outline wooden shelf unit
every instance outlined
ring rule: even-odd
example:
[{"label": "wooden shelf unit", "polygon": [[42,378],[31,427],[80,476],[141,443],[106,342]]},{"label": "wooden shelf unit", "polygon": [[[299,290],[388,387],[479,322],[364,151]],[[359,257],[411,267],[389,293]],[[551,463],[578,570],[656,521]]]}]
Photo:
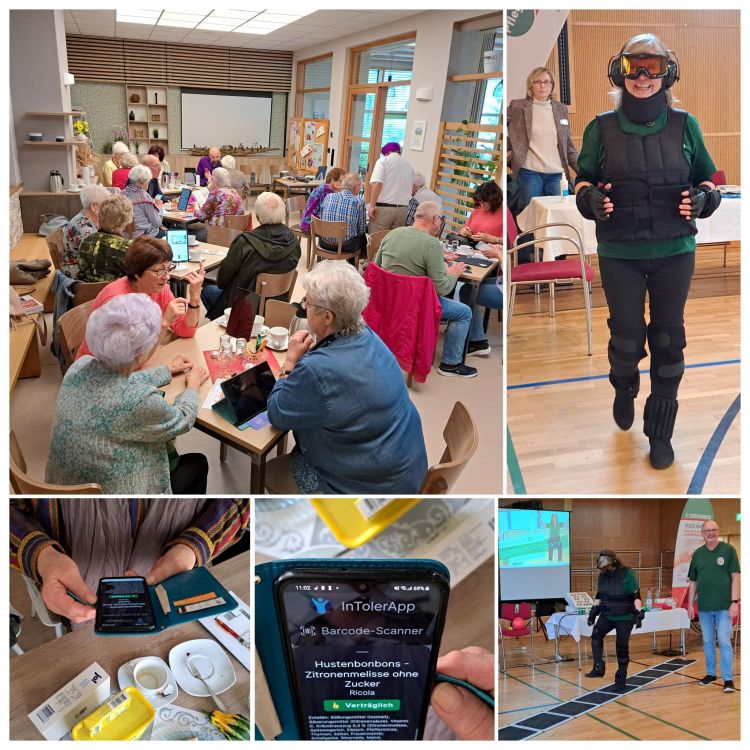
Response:
[{"label": "wooden shelf unit", "polygon": [[[139,141],[140,147],[139,153],[146,153],[151,146],[160,145],[167,152],[169,142],[167,92],[166,86],[134,85],[126,85],[125,92],[128,117],[132,110],[136,118],[135,120],[128,119],[127,127],[131,151],[136,154],[135,141]],[[138,95],[139,102],[131,102],[132,95]],[[158,120],[154,120],[154,116],[158,116]]]},{"label": "wooden shelf unit", "polygon": [[34,141],[27,140],[23,141],[23,146],[37,146],[35,147],[48,146],[63,147],[80,145],[82,141],[72,140],[68,140],[60,142],[56,141],[48,141],[44,140],[40,141]]}]

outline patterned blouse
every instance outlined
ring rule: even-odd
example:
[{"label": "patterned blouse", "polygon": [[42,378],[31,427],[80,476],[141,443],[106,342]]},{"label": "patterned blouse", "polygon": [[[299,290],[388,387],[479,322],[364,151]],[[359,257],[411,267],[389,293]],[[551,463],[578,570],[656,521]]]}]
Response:
[{"label": "patterned blouse", "polygon": [[82,242],[87,236],[92,234],[97,231],[97,226],[92,220],[85,216],[83,212],[78,212],[65,227],[63,231],[63,249],[61,263],[63,272],[70,277],[77,279],[79,273],[78,258],[79,248]]},{"label": "patterned blouse", "polygon": [[79,270],[78,279],[84,282],[109,282],[125,275],[124,264],[124,257],[130,243],[129,239],[116,235],[98,231],[85,238],[80,246],[78,256]]},{"label": "patterned blouse", "polygon": [[212,226],[223,226],[223,216],[228,215],[244,214],[245,208],[243,200],[236,190],[229,188],[220,188],[210,192],[202,207],[196,208],[195,213],[196,218],[205,221],[206,224]]}]

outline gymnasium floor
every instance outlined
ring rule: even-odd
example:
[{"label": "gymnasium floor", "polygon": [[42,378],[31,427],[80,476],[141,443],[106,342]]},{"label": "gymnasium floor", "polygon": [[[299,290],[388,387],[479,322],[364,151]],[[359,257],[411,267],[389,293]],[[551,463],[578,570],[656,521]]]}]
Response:
[{"label": "gymnasium floor", "polygon": [[[686,659],[696,659],[694,664],[658,680],[651,686],[646,686],[535,736],[535,740],[739,740],[741,692],[739,639],[735,660],[735,693],[724,693],[720,679],[708,686],[700,686],[698,680],[706,674],[700,634],[689,632]],[[531,656],[528,638],[519,640],[528,650],[519,652],[517,643],[506,640],[507,673],[499,673],[498,708],[498,728],[506,726],[611,683],[616,669],[613,637],[607,637],[605,642],[608,653],[607,674],[603,679],[589,679],[583,675],[591,669],[590,639],[581,640],[582,672],[578,672],[576,643],[571,637],[560,640],[560,652],[574,660],[555,664],[553,642],[547,643],[541,633],[535,633],[535,667],[530,666]],[[629,675],[674,657],[652,654],[652,635],[631,636],[631,660]],[[657,637],[657,649],[668,646],[668,635]],[[679,643],[679,631],[675,631],[672,641],[676,648]]]},{"label": "gymnasium floor", "polygon": [[[613,392],[607,378],[607,310],[597,273],[593,295],[593,356],[587,356],[584,315],[580,288],[557,290],[557,317],[547,316],[547,295],[519,294],[507,343],[508,491],[517,494],[555,493],[672,494],[732,494],[740,491],[740,333],[739,246],[730,249],[727,269],[721,267],[721,253],[700,250],[696,273],[685,313],[687,337],[686,368],[679,395],[680,406],[673,441],[676,457],[674,465],[665,471],[652,470],[648,461],[648,440],[642,432],[642,412],[649,389],[647,369],[641,371],[641,393],[637,399],[635,424],[627,433],[616,428],[611,415]],[[641,363],[648,369],[649,357]]]}]

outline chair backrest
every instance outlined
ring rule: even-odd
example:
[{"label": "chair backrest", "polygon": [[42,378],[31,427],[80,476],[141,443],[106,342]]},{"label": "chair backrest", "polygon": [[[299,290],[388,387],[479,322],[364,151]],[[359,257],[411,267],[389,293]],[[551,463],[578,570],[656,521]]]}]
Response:
[{"label": "chair backrest", "polygon": [[711,176],[711,182],[713,182],[715,186],[727,185],[725,172],[722,170],[718,170]]},{"label": "chair backrest", "polygon": [[248,229],[252,229],[252,214],[246,214],[229,215],[224,215],[224,227],[236,230],[244,231]]},{"label": "chair backrest", "polygon": [[286,199],[286,203],[287,217],[293,213],[298,212],[303,213],[308,202],[305,195],[294,195]]},{"label": "chair backrest", "polygon": [[255,292],[261,297],[258,313],[265,316],[265,305],[267,298],[276,297],[292,292],[296,283],[297,269],[293,270],[283,274],[261,273],[256,278]]},{"label": "chair backrest", "polygon": [[52,261],[55,269],[62,269],[63,228],[59,228],[47,235],[46,240]]},{"label": "chair backrest", "polygon": [[[314,216],[311,219],[311,230],[313,242],[317,249],[318,246],[317,239],[321,237],[332,238],[336,240],[338,245],[338,251],[340,252],[349,227],[348,222],[344,221],[325,221]],[[325,252],[335,252],[333,251],[324,251]]]},{"label": "chair backrest", "polygon": [[102,494],[102,488],[100,484],[90,483],[66,486],[49,484],[37,481],[28,476],[26,472],[26,464],[19,444],[14,432],[10,431],[9,445],[10,449],[10,482],[15,493],[27,495],[53,496],[57,494],[68,494],[97,495]]},{"label": "chair backrest", "polygon": [[381,230],[367,235],[367,260],[372,261],[375,257],[384,238],[389,232],[391,230]]},{"label": "chair backrest", "polygon": [[530,619],[532,615],[532,609],[531,604],[527,602],[515,603],[502,602],[500,609],[500,618],[508,620],[512,620],[516,617],[520,617],[526,620]]},{"label": "chair backrest", "polygon": [[265,319],[265,325],[271,328],[279,326],[289,329],[291,322],[296,315],[296,307],[290,303],[275,299],[268,299],[265,303],[265,310],[263,314]]},{"label": "chair backrest", "polygon": [[87,322],[92,310],[93,299],[65,312],[58,320],[58,341],[65,363],[63,370],[63,375],[73,362],[77,351],[84,339]]},{"label": "chair backrest", "polygon": [[130,240],[135,239],[136,235],[136,230],[135,221],[132,219],[128,226],[124,231],[124,236],[127,236]]},{"label": "chair backrest", "polygon": [[515,218],[509,208],[506,205],[505,212],[505,224],[507,244],[508,247],[512,246],[515,244],[518,234],[518,230]]},{"label": "chair backrest", "polygon": [[102,290],[109,282],[104,281],[102,282],[78,282],[73,285],[73,296],[72,307],[76,307],[90,301],[94,300]]},{"label": "chair backrest", "polygon": [[225,247],[229,247],[232,243],[234,239],[242,233],[240,230],[228,228],[229,227],[207,226],[207,237],[206,241],[210,244],[213,244]]},{"label": "chair backrest", "polygon": [[463,471],[466,465],[477,449],[479,437],[477,425],[463,402],[457,401],[449,417],[443,433],[446,443],[446,448],[440,462],[429,469],[419,493],[429,495],[446,494]]}]

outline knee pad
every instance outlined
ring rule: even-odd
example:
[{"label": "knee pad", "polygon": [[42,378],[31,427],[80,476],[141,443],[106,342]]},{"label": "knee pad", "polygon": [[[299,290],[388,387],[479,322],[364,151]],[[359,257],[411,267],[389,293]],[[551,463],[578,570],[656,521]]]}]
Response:
[{"label": "knee pad", "polygon": [[637,369],[638,362],[646,356],[644,345],[646,337],[646,325],[635,326],[621,329],[609,319],[608,324],[610,331],[610,338],[608,346],[609,359],[613,375],[617,378],[632,377],[634,369]]},{"label": "knee pad", "polygon": [[686,345],[685,329],[683,325],[664,327],[650,322],[647,329],[647,333],[652,362],[651,363],[651,375],[652,379],[668,380],[681,379],[684,372],[684,360],[683,351]]}]

